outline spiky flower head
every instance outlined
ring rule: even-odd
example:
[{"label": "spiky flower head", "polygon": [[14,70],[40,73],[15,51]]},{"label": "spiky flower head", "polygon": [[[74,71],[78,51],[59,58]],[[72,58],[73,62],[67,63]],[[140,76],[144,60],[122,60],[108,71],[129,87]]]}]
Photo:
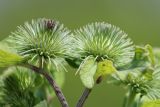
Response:
[{"label": "spiky flower head", "polygon": [[75,50],[76,50],[78,57],[82,57],[82,58],[86,57],[90,55],[94,56],[97,59],[95,60],[103,59],[107,59],[112,61],[116,67],[122,66],[128,63],[133,59],[134,55],[134,47],[133,43],[129,37],[128,39],[128,35],[119,28],[107,23],[101,22],[103,23],[94,23],[87,25],[80,29],[75,31],[74,37],[76,46]]},{"label": "spiky flower head", "polygon": [[41,58],[43,60],[52,62],[52,58],[53,59],[61,57],[65,57],[67,54],[68,50],[70,46],[68,44],[70,40],[68,36],[68,35],[70,32],[70,31],[57,21],[51,20],[52,19],[39,18],[41,19],[33,20],[32,19],[31,23],[27,22],[22,26],[18,26],[18,29],[14,32],[12,32],[8,40],[12,46],[16,49],[19,54],[23,56],[27,56],[31,57],[31,60],[37,60]]},{"label": "spiky flower head", "polygon": [[[160,67],[155,67],[157,68],[152,69],[154,68],[147,68],[143,69],[139,68],[138,69],[136,68],[131,70],[127,70],[122,72],[118,72],[118,73],[113,75],[113,77],[110,82],[113,83],[115,83],[126,87],[131,91],[137,94],[140,94],[141,98],[143,97],[143,98],[152,100],[159,99],[160,97]],[[112,79],[114,78],[115,80]]]},{"label": "spiky flower head", "polygon": [[73,37],[75,44],[74,46],[75,56],[83,60],[78,70],[80,75],[81,80],[85,87],[89,88],[93,88],[95,82],[98,84],[107,76],[115,72],[116,72],[116,68],[119,67],[123,66],[132,61],[135,52],[134,51],[134,46],[132,41],[128,38],[127,34],[116,27],[106,23],[91,23],[93,24],[86,25],[86,26],[75,31]]}]

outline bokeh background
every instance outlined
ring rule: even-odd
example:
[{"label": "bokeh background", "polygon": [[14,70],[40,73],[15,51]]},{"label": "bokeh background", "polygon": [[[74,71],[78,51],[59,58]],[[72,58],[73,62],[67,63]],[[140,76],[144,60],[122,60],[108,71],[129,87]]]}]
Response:
[{"label": "bokeh background", "polygon": [[[0,40],[1,40],[8,36],[11,32],[15,30],[17,26],[22,24],[26,21],[30,21],[31,19],[35,19],[41,17],[51,18],[58,20],[66,26],[72,30],[73,30],[91,22],[100,22],[104,21],[118,26],[126,32],[133,39],[136,44],[141,45],[146,44],[150,44],[156,47],[160,47],[160,0],[0,0]],[[100,86],[96,86],[93,91],[86,104],[85,103],[85,107],[121,107],[123,98],[124,98],[124,94],[125,90],[119,87],[111,85],[107,85],[106,83],[102,83]],[[74,107],[78,99],[81,94],[84,87],[82,85],[78,77],[74,75],[74,71],[69,71],[71,72],[66,73],[66,77],[65,84],[63,88],[64,93],[69,101],[70,107]],[[53,107],[60,107],[59,102],[55,98]]]}]

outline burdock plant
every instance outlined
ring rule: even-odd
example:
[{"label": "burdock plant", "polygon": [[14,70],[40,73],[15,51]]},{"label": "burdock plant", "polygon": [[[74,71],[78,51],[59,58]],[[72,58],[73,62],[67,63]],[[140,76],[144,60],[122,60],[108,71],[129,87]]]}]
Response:
[{"label": "burdock plant", "polygon": [[[72,32],[57,21],[49,19],[42,18],[28,22],[27,22],[22,26],[18,26],[16,31],[12,32],[10,36],[3,41],[9,48],[0,48],[0,69],[6,72],[0,73],[0,106],[19,107],[41,107],[54,106],[51,104],[54,93],[50,92],[52,87],[62,107],[69,107],[68,103],[61,90],[61,86],[57,82],[63,83],[64,79],[63,71],[68,71],[67,66],[71,66],[78,69],[77,70],[76,74],[78,74],[85,88],[84,92],[78,101],[75,107],[82,107],[94,87],[104,81],[125,87],[127,91],[124,101],[123,107],[146,107],[146,105],[152,105],[149,107],[155,107],[156,103],[158,103],[160,98],[160,83],[159,85],[160,77],[160,52],[158,48],[154,49],[148,44],[144,47],[136,46],[126,33],[119,28],[110,24],[103,22],[91,23]],[[49,83],[51,87],[46,86],[47,82]]]},{"label": "burdock plant", "polygon": [[124,31],[120,30],[121,29],[110,24],[105,23],[101,22],[103,23],[94,23],[87,25],[83,27],[78,30],[76,30],[73,36],[76,45],[75,46],[75,53],[76,51],[75,57],[79,58],[83,60],[77,72],[78,73],[79,72],[81,80],[86,88],[82,96],[77,104],[77,107],[82,107],[82,106],[92,89],[94,85],[94,83],[98,84],[103,80],[107,77],[106,76],[111,74],[117,71],[116,69],[120,67],[124,66],[133,60],[134,54],[134,46],[132,41]]},{"label": "burdock plant", "polygon": [[[68,107],[68,104],[63,94],[50,74],[48,70],[52,67],[56,69],[55,70],[59,71],[63,68],[65,71],[64,62],[63,57],[64,59],[67,55],[67,50],[71,47],[68,45],[70,42],[70,40],[68,36],[70,32],[70,31],[57,21],[56,21],[49,19],[41,18],[43,19],[34,20],[33,19],[31,23],[27,22],[22,26],[18,26],[17,30],[14,33],[13,31],[7,40],[6,40],[12,47],[10,48],[14,48],[18,55],[13,55],[12,56],[13,58],[8,59],[9,57],[5,56],[7,57],[8,61],[1,54],[1,58],[2,56],[1,62],[9,63],[13,62],[12,60],[15,56],[16,58],[16,63],[13,63],[13,64],[21,66],[28,68],[32,70],[36,73],[43,75],[53,88],[55,92],[63,107]],[[23,59],[28,59],[24,61],[26,62],[21,63],[20,64],[18,59],[20,56],[21,60]]]}]

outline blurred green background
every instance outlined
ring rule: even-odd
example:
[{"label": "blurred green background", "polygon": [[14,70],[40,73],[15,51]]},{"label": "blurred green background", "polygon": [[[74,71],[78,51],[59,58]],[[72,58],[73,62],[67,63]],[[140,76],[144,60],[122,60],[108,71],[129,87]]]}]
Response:
[{"label": "blurred green background", "polygon": [[[58,20],[66,26],[72,30],[73,30],[91,22],[104,21],[118,26],[126,32],[133,39],[135,43],[140,45],[143,44],[150,44],[156,47],[160,46],[160,0],[0,0],[0,39],[7,37],[10,33],[10,32],[15,30],[17,26],[22,24],[26,21],[37,18],[41,17],[52,18]],[[121,107],[125,91],[123,89],[115,86],[108,85],[104,83],[94,89],[85,106],[86,107]],[[71,72],[66,73],[66,83],[63,89],[64,93],[69,101],[70,107],[74,107],[75,104],[81,94],[84,87],[82,85],[79,79],[79,77],[75,76],[73,71],[69,71]],[[55,98],[53,107],[60,107],[59,102]]]}]

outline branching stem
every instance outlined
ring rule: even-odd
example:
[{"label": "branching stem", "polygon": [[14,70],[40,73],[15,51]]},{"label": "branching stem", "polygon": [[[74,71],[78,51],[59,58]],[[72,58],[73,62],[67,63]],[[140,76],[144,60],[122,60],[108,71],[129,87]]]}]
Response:
[{"label": "branching stem", "polygon": [[32,70],[36,73],[37,73],[44,76],[52,87],[54,89],[55,93],[57,96],[62,106],[63,107],[69,107],[68,102],[67,103],[66,99],[61,90],[56,83],[49,74],[45,71],[43,70],[45,69],[42,69],[30,64],[24,64],[26,65],[21,65]]}]

